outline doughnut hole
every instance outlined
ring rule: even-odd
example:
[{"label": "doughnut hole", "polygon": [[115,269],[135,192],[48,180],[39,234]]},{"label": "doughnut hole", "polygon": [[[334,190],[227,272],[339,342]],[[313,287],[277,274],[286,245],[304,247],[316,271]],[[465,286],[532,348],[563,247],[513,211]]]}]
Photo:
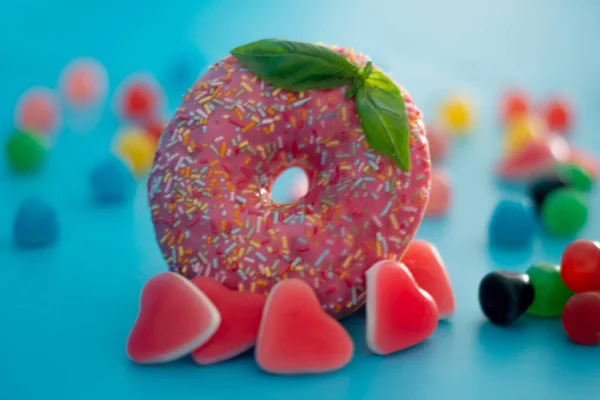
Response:
[{"label": "doughnut hole", "polygon": [[307,174],[303,167],[294,166],[283,170],[275,179],[271,187],[270,197],[274,203],[285,204],[293,204],[304,197],[308,193],[309,185],[309,179]]}]

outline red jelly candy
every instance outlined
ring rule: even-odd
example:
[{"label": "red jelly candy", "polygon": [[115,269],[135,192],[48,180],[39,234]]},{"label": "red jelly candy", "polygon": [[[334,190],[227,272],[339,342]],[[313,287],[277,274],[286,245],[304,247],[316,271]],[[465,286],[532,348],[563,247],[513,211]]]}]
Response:
[{"label": "red jelly candy", "polygon": [[265,296],[257,293],[234,291],[213,279],[206,277],[196,277],[191,282],[204,293],[220,312],[221,322],[217,331],[208,341],[192,353],[192,357],[197,364],[204,365],[212,364],[233,358],[251,348],[255,345],[264,305],[266,300]]},{"label": "red jelly candy", "polygon": [[116,112],[124,118],[137,123],[150,123],[158,119],[160,110],[162,106],[164,95],[160,86],[151,75],[138,74],[129,78],[121,86],[116,97],[117,101],[116,108]]},{"label": "red jelly candy", "polygon": [[155,99],[153,91],[148,87],[140,83],[135,83],[125,92],[124,106],[126,115],[133,117],[147,116],[153,112],[155,104]]},{"label": "red jelly candy", "polygon": [[591,346],[600,344],[600,293],[594,292],[576,293],[570,298],[563,309],[562,318],[563,327],[569,338],[574,342],[583,345]]},{"label": "red jelly candy", "polygon": [[518,90],[512,90],[506,93],[505,93],[501,101],[500,110],[500,117],[503,122],[507,123],[515,119],[526,115],[528,111],[529,106],[528,104],[529,102],[526,95]]},{"label": "red jelly candy", "polygon": [[419,286],[433,297],[437,305],[439,314],[439,319],[445,319],[451,316],[455,310],[455,300],[451,284],[445,267],[442,259],[436,247],[427,241],[415,239],[408,246],[405,253],[402,258],[402,262],[409,270]]},{"label": "red jelly candy", "polygon": [[549,100],[544,107],[544,114],[547,124],[551,131],[564,134],[568,132],[572,124],[572,113],[570,104],[563,98],[557,97]]},{"label": "red jelly candy", "polygon": [[561,276],[564,283],[568,288],[574,292],[578,293],[590,291],[600,291],[600,242],[587,240],[575,240],[567,246],[563,253],[561,263]]},{"label": "red jelly candy", "polygon": [[386,260],[377,263],[367,270],[366,275],[367,281],[366,296],[367,344],[370,350],[377,354],[385,355],[411,347],[427,339],[436,329],[438,321],[438,308],[433,298],[417,284],[414,278],[404,265],[390,260]]},{"label": "red jelly candy", "polygon": [[130,359],[137,363],[145,364],[169,362],[190,353],[208,340],[216,332],[221,320],[219,313],[215,307],[205,295],[185,278],[177,274],[165,272],[150,279],[143,288],[141,297],[139,314],[130,333],[127,344],[127,353]]},{"label": "red jelly candy", "polygon": [[285,374],[318,373],[336,370],[346,365],[353,356],[354,346],[352,340],[341,324],[322,309],[313,289],[304,282],[297,279],[286,279],[276,284],[272,289],[266,303],[259,331],[255,355],[258,365],[264,370],[272,373]]}]

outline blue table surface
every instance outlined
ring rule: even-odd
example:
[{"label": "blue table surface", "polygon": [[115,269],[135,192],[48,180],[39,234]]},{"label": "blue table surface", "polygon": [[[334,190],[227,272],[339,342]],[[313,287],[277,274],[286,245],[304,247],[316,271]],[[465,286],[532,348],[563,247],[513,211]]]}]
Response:
[{"label": "blue table surface", "polygon": [[[187,359],[163,366],[141,367],[128,362],[124,350],[125,340],[137,312],[140,289],[149,277],[166,269],[155,242],[142,181],[133,202],[116,208],[98,208],[91,203],[86,177],[91,166],[106,154],[118,123],[108,109],[99,126],[86,136],[62,129],[45,170],[33,177],[14,177],[0,161],[0,399],[104,399],[108,398],[181,399],[234,398],[289,399],[459,399],[533,399],[598,398],[600,391],[600,348],[579,347],[567,341],[559,319],[543,320],[526,319],[511,329],[500,329],[485,322],[476,300],[479,278],[492,269],[522,270],[535,261],[558,262],[568,240],[550,239],[540,233],[533,248],[516,252],[491,251],[486,244],[487,219],[499,198],[520,194],[494,182],[493,163],[499,156],[501,130],[496,119],[496,103],[501,90],[511,84],[522,86],[538,99],[558,91],[568,95],[577,111],[573,142],[600,155],[600,78],[600,57],[596,51],[600,38],[600,2],[595,0],[403,1],[306,0],[301,2],[267,1],[166,1],[106,0],[102,2],[24,0],[0,4],[0,132],[11,130],[13,108],[19,94],[34,84],[54,87],[61,68],[75,56],[90,55],[106,64],[113,89],[128,73],[145,70],[160,75],[174,58],[196,46],[208,60],[214,61],[237,45],[267,36],[353,46],[368,54],[406,86],[428,117],[441,97],[462,88],[477,97],[477,127],[474,136],[453,143],[452,156],[445,165],[453,183],[452,210],[445,219],[424,221],[417,235],[436,244],[444,258],[457,296],[457,312],[450,322],[441,324],[430,340],[410,350],[388,357],[371,356],[365,346],[364,316],[356,315],[343,322],[356,341],[356,356],[345,369],[323,376],[279,377],[262,373],[250,355],[212,367],[197,367]],[[12,219],[19,203],[30,195],[42,195],[58,207],[62,231],[57,246],[32,252],[15,249],[11,238]],[[590,196],[591,219],[579,236],[600,239],[599,190]],[[176,108],[176,96],[170,96],[169,110]]]}]

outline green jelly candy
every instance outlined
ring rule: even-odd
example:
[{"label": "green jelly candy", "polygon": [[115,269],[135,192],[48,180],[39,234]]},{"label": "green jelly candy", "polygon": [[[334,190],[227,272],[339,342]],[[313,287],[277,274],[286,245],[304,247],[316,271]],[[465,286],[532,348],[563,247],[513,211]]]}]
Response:
[{"label": "green jelly candy", "polygon": [[584,192],[588,192],[592,189],[593,185],[593,178],[585,170],[578,166],[574,164],[563,164],[558,167],[558,171],[561,176],[568,182],[571,188]]},{"label": "green jelly candy", "polygon": [[565,305],[573,294],[563,283],[560,273],[560,267],[556,264],[534,264],[526,271],[534,290],[534,301],[527,311],[527,314],[538,317],[555,317],[560,316]]},{"label": "green jelly candy", "polygon": [[572,189],[565,188],[556,190],[547,197],[542,206],[541,213],[541,219],[546,230],[550,235],[562,237],[575,235],[585,224],[588,217],[588,209],[585,196],[579,191]]},{"label": "green jelly candy", "polygon": [[9,138],[6,144],[6,156],[9,164],[15,172],[24,173],[35,171],[40,168],[46,158],[47,150],[43,142],[34,135],[29,133],[17,130]]}]

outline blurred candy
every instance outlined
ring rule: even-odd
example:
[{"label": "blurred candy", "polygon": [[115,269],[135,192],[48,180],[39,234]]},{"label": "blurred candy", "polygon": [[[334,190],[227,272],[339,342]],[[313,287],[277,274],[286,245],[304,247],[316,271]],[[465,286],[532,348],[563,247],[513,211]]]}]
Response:
[{"label": "blurred candy", "polygon": [[134,189],[135,181],[131,173],[123,162],[118,157],[110,156],[94,167],[90,174],[90,186],[94,199],[99,203],[120,203],[125,201],[130,196]]},{"label": "blurred candy", "polygon": [[125,94],[124,105],[124,110],[127,116],[134,118],[151,115],[155,108],[155,99],[151,89],[140,84],[133,84]]},{"label": "blurred candy", "polygon": [[154,120],[144,123],[143,127],[147,134],[158,144],[161,136],[166,127],[167,123],[163,122],[160,120]]},{"label": "blurred candy", "polygon": [[582,168],[577,165],[570,163],[564,163],[557,166],[559,172],[565,179],[569,184],[571,188],[578,190],[582,192],[589,192],[592,188],[593,184],[593,180],[591,176]]},{"label": "blurred candy", "polygon": [[598,179],[599,169],[598,162],[597,158],[593,155],[578,149],[572,147],[570,156],[568,160],[569,162],[579,166],[583,169],[594,179]]},{"label": "blurred candy", "polygon": [[117,109],[117,113],[125,119],[139,123],[145,123],[156,120],[160,113],[163,106],[164,96],[161,88],[159,84],[152,76],[143,74],[137,74],[126,79],[119,89],[116,96],[117,101],[116,105]]},{"label": "blurred candy", "polygon": [[59,85],[61,89],[62,95],[68,105],[77,108],[88,107],[96,105],[102,102],[106,96],[108,85],[108,78],[106,70],[100,62],[92,58],[79,58],[70,62],[62,71],[59,81]]},{"label": "blurred candy", "polygon": [[473,112],[471,103],[466,97],[453,97],[444,101],[441,106],[441,118],[444,125],[448,132],[454,134],[466,134],[471,129],[473,122]]},{"label": "blurred candy", "polygon": [[179,95],[181,94],[189,88],[201,74],[208,65],[206,58],[197,46],[193,45],[184,46],[188,50],[171,58],[173,61],[169,64],[166,77],[173,90]]},{"label": "blurred candy", "polygon": [[489,243],[493,246],[506,247],[519,247],[526,246],[532,243],[534,235],[536,221],[535,212],[531,203],[526,200],[518,201],[514,200],[504,199],[499,202],[496,206],[491,217],[488,228]]},{"label": "blurred candy", "polygon": [[563,138],[551,135],[543,138],[537,139],[527,144],[521,149],[514,153],[506,155],[497,165],[496,171],[500,178],[507,180],[526,180],[534,178],[552,171],[559,162],[564,162],[570,157],[570,149],[568,144]]},{"label": "blurred candy", "polygon": [[58,238],[59,232],[59,224],[57,214],[53,206],[44,200],[36,197],[28,199],[21,204],[18,210],[14,221],[13,232],[15,241],[19,246],[28,248],[48,246],[55,243]]},{"label": "blurred candy", "polygon": [[555,173],[550,173],[539,178],[532,182],[529,188],[529,195],[535,205],[538,212],[540,212],[545,201],[549,195],[558,189],[569,187],[569,183],[561,174]]},{"label": "blurred candy", "polygon": [[443,161],[446,157],[449,151],[449,140],[446,133],[434,128],[430,125],[427,125],[427,137],[429,144],[430,155],[433,162],[439,162]]},{"label": "blurred candy", "polygon": [[53,92],[49,89],[41,87],[36,87],[29,90],[22,94],[17,103],[15,110],[15,125],[22,130],[31,131],[40,134],[50,134],[57,130],[60,123],[60,110],[59,103]]},{"label": "blurred candy", "polygon": [[18,130],[17,129],[9,138],[6,144],[5,152],[9,165],[15,172],[24,173],[36,171],[40,168],[46,159],[47,149],[41,139],[35,135]]},{"label": "blurred candy", "polygon": [[513,120],[524,117],[528,113],[529,103],[528,99],[525,93],[517,90],[511,90],[503,94],[500,104],[500,118],[505,123],[509,123]]},{"label": "blurred candy", "polygon": [[574,241],[567,246],[563,253],[561,263],[561,276],[563,281],[568,288],[577,293],[589,291],[600,291],[600,242],[580,239]]},{"label": "blurred candy", "polygon": [[578,344],[590,346],[594,346],[600,344],[600,293],[595,292],[577,293],[569,299],[564,308],[562,316],[562,323],[565,331],[570,340]]},{"label": "blurred candy", "polygon": [[451,187],[448,179],[443,170],[437,169],[433,169],[432,172],[430,197],[426,208],[425,215],[431,217],[439,217],[445,215],[450,207],[451,199]]},{"label": "blurred candy", "polygon": [[130,129],[123,132],[117,142],[117,147],[116,152],[126,163],[135,175],[141,175],[147,173],[150,169],[152,165],[157,144],[153,139],[146,135],[145,131],[136,129]]},{"label": "blurred candy", "polygon": [[542,221],[548,234],[555,236],[562,237],[574,235],[582,229],[586,222],[588,217],[588,209],[586,200],[583,194],[576,190],[566,188],[564,189],[559,189],[550,194],[542,206],[541,215]]},{"label": "blurred candy", "polygon": [[560,273],[560,267],[556,265],[541,263],[530,267],[526,272],[530,279],[534,289],[534,299],[532,304],[526,312],[530,315],[540,317],[555,317],[560,316],[566,303],[573,294],[563,283]]},{"label": "blurred candy", "polygon": [[348,364],[354,354],[354,344],[349,334],[339,322],[324,311],[313,289],[301,279],[283,279],[273,286],[267,299],[260,324],[254,358],[261,369],[274,374],[314,374],[337,370]]},{"label": "blurred candy", "polygon": [[520,273],[508,271],[494,271],[484,276],[479,285],[479,304],[484,314],[492,323],[503,326],[507,326],[515,322],[522,317],[532,304],[534,299],[534,290],[529,275]]},{"label": "blurred candy", "polygon": [[532,116],[523,116],[512,120],[508,124],[507,129],[507,133],[505,137],[505,148],[508,153],[514,153],[519,151],[525,147],[528,144],[541,137],[546,134],[546,129],[544,125],[544,121]]},{"label": "blurred candy", "polygon": [[372,352],[381,355],[385,355],[406,349],[422,342],[431,336],[438,324],[438,309],[435,301],[428,293],[419,286],[405,265],[389,260],[385,260],[376,263],[366,270],[366,321],[367,325],[366,334],[367,345]]},{"label": "blurred candy", "polygon": [[543,108],[543,113],[549,129],[553,132],[564,134],[569,132],[568,131],[572,128],[573,118],[571,106],[566,98],[558,97],[554,97],[547,101]]}]

